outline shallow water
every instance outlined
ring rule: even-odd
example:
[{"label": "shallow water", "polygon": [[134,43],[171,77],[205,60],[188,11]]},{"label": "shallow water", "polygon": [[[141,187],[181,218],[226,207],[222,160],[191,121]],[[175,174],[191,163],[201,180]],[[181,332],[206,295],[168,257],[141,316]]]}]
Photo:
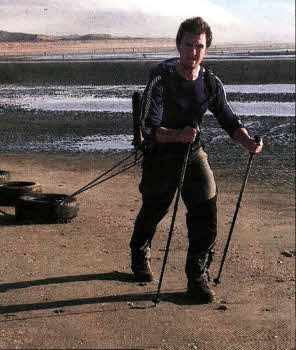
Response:
[{"label": "shallow water", "polygon": [[[33,151],[94,151],[132,149],[131,143],[132,135],[132,105],[131,96],[134,91],[143,91],[144,85],[90,86],[33,86],[11,85],[0,85],[0,117],[3,123],[2,131],[9,130],[9,124],[14,132],[10,140],[0,142],[0,151],[7,151],[18,148],[24,152],[28,150]],[[231,107],[251,129],[258,128],[261,134],[266,134],[265,129],[271,133],[275,129],[279,138],[283,133],[287,141],[291,141],[291,133],[289,127],[293,121],[295,114],[295,86],[291,84],[259,84],[255,85],[224,85]],[[222,132],[219,126],[211,127],[213,116],[208,112],[205,121],[211,121],[204,128],[205,137],[210,136],[211,143],[219,142],[228,136]],[[35,137],[35,142],[26,142],[30,133]],[[16,144],[13,140],[17,135],[21,141]],[[42,145],[37,140],[40,135],[43,139]],[[27,124],[22,126],[21,121]]]},{"label": "shallow water", "polygon": [[[143,91],[144,85],[96,86],[37,86],[33,87],[14,85],[2,85],[0,89],[0,105],[22,108],[29,110],[64,111],[85,111],[108,112],[132,112],[131,96],[134,91]],[[262,84],[258,85],[225,85],[226,93],[229,93],[229,102],[233,109],[238,115],[273,116],[291,116],[295,115],[295,86],[292,84]],[[277,101],[280,95],[285,95],[285,101]]]}]

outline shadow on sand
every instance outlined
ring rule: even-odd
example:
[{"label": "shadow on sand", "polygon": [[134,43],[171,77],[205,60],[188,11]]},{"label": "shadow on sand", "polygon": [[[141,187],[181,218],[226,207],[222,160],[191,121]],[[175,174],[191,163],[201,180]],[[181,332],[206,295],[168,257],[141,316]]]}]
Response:
[{"label": "shadow on sand", "polygon": [[[68,300],[63,300],[43,302],[29,304],[21,304],[2,306],[0,308],[0,315],[3,314],[15,313],[29,311],[51,309],[73,306],[96,304],[126,302],[131,303],[130,309],[145,308],[150,308],[156,306],[152,301],[155,296],[155,293],[147,292],[149,293],[137,293],[117,295],[102,296],[91,298],[84,298]],[[135,283],[132,273],[131,274],[114,271],[113,272],[100,274],[94,274],[71,276],[56,277],[37,280],[2,284],[0,286],[0,292],[4,293],[10,290],[20,289],[35,286],[47,285],[63,283],[80,282],[96,280],[107,280],[118,281],[128,283]],[[197,304],[187,297],[185,291],[178,291],[176,292],[164,292],[160,294],[161,301],[174,303],[180,305],[186,305]],[[151,305],[143,307],[138,307],[132,304],[135,302],[148,302],[151,301]]]}]

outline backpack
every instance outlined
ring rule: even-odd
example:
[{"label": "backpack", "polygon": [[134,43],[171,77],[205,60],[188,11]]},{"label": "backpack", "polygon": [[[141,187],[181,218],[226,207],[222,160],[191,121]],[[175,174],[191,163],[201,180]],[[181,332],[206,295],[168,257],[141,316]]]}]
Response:
[{"label": "backpack", "polygon": [[[132,144],[136,151],[140,151],[144,152],[145,148],[144,139],[142,132],[142,124],[143,120],[142,111],[142,106],[143,94],[137,91],[132,94],[132,105],[133,127],[133,139]],[[166,82],[163,84],[169,84],[169,75],[172,71],[171,67],[177,63],[177,59],[173,58],[165,61],[156,66],[154,66],[150,72],[150,78],[153,79],[153,77],[160,74],[164,77],[163,81]],[[216,76],[208,66],[204,65],[200,66],[204,69],[204,74],[206,87],[208,91],[208,103],[212,102],[216,96],[216,91],[217,87]],[[168,69],[164,69],[165,65],[167,65]]]}]

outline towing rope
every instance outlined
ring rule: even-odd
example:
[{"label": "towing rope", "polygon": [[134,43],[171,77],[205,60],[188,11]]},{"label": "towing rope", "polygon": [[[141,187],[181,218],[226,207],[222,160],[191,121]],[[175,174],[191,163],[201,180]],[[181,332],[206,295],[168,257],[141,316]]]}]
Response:
[{"label": "towing rope", "polygon": [[[136,165],[140,164],[143,154],[137,155],[138,151],[135,151],[127,157],[125,158],[102,174],[75,192],[70,195],[67,200],[68,200],[92,188],[93,187],[98,185],[116,176],[133,167]],[[123,169],[118,171],[104,179],[102,179],[102,178],[118,167],[118,166],[122,164],[134,155],[135,155],[135,160],[132,162],[125,164]],[[102,180],[98,182],[96,181],[100,180],[101,178]]]}]

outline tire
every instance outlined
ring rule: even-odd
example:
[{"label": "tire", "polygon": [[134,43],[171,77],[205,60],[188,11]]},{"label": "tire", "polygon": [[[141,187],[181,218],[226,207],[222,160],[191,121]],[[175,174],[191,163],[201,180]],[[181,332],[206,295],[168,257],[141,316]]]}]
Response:
[{"label": "tire", "polygon": [[64,194],[41,194],[37,195],[26,195],[22,196],[16,201],[15,208],[15,214],[17,222],[24,221],[22,222],[45,223],[65,223],[69,222],[77,216],[78,212],[78,203],[76,198],[71,198]]},{"label": "tire", "polygon": [[11,176],[9,171],[0,170],[0,185],[2,185],[8,182]]},{"label": "tire", "polygon": [[15,181],[11,182],[8,182],[4,184],[4,185],[0,187],[0,204],[8,206],[14,206],[14,205],[20,196],[28,194],[38,194],[42,192],[41,187],[39,183],[24,181]]}]

